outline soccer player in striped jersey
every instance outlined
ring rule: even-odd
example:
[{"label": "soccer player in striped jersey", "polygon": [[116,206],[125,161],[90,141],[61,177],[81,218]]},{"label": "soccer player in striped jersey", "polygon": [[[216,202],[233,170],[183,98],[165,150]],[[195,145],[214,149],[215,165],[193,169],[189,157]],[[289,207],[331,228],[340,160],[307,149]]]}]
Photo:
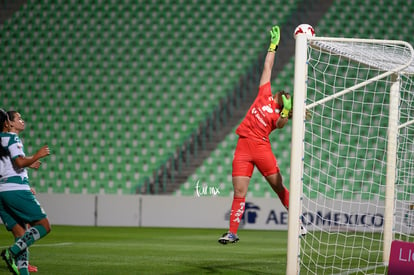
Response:
[{"label": "soccer player in striped jersey", "polygon": [[[19,113],[15,111],[8,112],[0,111],[0,126],[2,130],[0,134],[1,147],[0,164],[0,216],[7,229],[13,233],[16,238],[16,242],[11,246],[1,252],[1,256],[6,263],[9,269],[13,274],[22,275],[29,274],[28,267],[29,256],[28,249],[34,242],[47,235],[51,230],[49,221],[46,214],[32,192],[29,183],[26,167],[37,168],[41,165],[39,159],[50,155],[49,147],[45,145],[32,156],[25,156],[23,145],[18,135],[25,127],[24,121]],[[26,224],[30,224],[30,228],[26,229]]]},{"label": "soccer player in striped jersey", "polygon": [[234,191],[234,195],[230,215],[230,223],[229,230],[218,240],[220,244],[234,243],[239,240],[237,233],[239,225],[245,209],[245,198],[247,194],[249,182],[253,172],[254,166],[256,166],[278,196],[287,210],[289,206],[289,192],[284,185],[276,159],[272,151],[269,139],[269,135],[273,130],[283,128],[286,124],[291,116],[292,103],[290,95],[283,91],[278,91],[273,95],[271,91],[271,74],[274,63],[275,54],[280,40],[280,30],[278,26],[274,26],[270,32],[271,38],[271,42],[265,59],[264,66],[260,81],[258,95],[248,111],[244,119],[236,130],[239,137],[234,155],[233,164],[232,179]]}]

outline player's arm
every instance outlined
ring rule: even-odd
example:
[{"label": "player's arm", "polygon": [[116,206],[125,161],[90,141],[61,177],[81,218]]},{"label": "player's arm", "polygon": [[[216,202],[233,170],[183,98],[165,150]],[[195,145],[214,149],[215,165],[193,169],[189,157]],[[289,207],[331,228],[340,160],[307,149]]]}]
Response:
[{"label": "player's arm", "polygon": [[29,166],[27,167],[34,169],[38,169],[40,166],[41,165],[41,161],[38,160],[36,161]]},{"label": "player's arm", "polygon": [[271,76],[272,70],[274,63],[275,54],[277,50],[279,42],[280,42],[280,30],[278,26],[274,26],[270,31],[271,40],[267,54],[265,60],[263,70],[261,77],[259,86],[261,86],[265,84],[271,80]]},{"label": "player's arm", "polygon": [[282,94],[280,91],[276,98],[280,98],[283,103],[283,107],[279,118],[276,122],[276,128],[283,128],[286,124],[288,122],[289,116],[290,111],[291,113],[292,107],[292,100],[290,95],[288,94]]},{"label": "player's arm", "polygon": [[31,167],[32,168],[37,168],[41,165],[39,159],[49,155],[50,151],[48,145],[45,145],[37,151],[34,155],[30,156],[19,156],[14,159],[14,161],[15,165],[19,168]]}]

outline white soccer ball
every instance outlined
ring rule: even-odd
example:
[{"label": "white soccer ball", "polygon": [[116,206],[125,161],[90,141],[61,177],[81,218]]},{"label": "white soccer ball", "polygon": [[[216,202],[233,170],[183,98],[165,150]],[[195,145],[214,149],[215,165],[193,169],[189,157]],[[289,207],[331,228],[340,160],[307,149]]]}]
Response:
[{"label": "white soccer ball", "polygon": [[314,37],[315,35],[315,31],[313,27],[311,25],[307,24],[299,24],[301,25],[297,26],[295,30],[293,35],[296,40],[297,35],[301,34],[305,34],[309,37]]}]

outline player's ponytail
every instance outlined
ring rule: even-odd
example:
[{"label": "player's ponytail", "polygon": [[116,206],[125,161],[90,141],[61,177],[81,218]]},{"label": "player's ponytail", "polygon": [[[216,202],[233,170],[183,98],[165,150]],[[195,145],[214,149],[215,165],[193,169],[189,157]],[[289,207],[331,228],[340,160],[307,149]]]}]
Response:
[{"label": "player's ponytail", "polygon": [[11,111],[7,111],[8,120],[13,121],[15,118],[16,113],[17,115],[17,111],[13,110],[9,110]]},{"label": "player's ponytail", "polygon": [[[2,109],[0,109],[0,132],[4,130],[3,129],[5,125],[6,122],[9,121],[9,118],[7,113]],[[9,154],[8,150],[4,148],[1,144],[1,137],[0,139],[0,159],[5,158],[3,157],[9,156]]]}]

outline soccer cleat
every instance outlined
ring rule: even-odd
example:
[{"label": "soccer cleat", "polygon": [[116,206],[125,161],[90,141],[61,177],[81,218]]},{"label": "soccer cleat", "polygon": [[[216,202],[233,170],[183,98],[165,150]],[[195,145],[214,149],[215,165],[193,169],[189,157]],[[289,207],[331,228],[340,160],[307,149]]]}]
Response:
[{"label": "soccer cleat", "polygon": [[218,242],[222,244],[233,243],[235,243],[239,241],[239,239],[237,235],[230,232],[226,232],[228,233],[224,233],[221,238],[219,238]]},{"label": "soccer cleat", "polygon": [[18,267],[17,266],[15,262],[15,260],[10,250],[11,249],[6,249],[1,252],[1,255],[7,266],[10,272],[15,275],[19,275]]},{"label": "soccer cleat", "polygon": [[28,266],[28,270],[31,274],[32,273],[38,272],[38,268],[35,266],[29,264]]},{"label": "soccer cleat", "polygon": [[308,231],[301,223],[300,228],[300,234],[302,237],[306,235],[308,232]]}]

